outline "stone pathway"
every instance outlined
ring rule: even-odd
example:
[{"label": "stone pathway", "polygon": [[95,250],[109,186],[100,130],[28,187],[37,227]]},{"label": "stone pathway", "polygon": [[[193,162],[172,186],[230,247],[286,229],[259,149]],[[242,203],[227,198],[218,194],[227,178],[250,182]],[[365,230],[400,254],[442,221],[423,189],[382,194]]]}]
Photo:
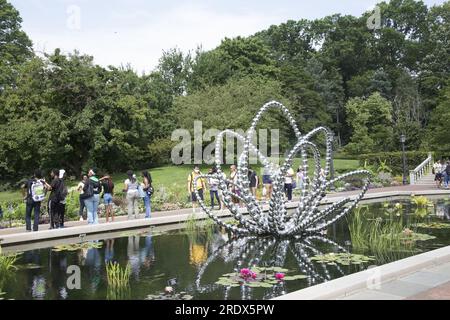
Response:
[{"label": "stone pathway", "polygon": [[406,299],[411,300],[418,300],[439,299],[450,300],[450,262],[421,270],[388,282],[382,283],[379,288],[362,290],[348,296],[336,298],[338,300],[402,300]]},{"label": "stone pathway", "polygon": [[[402,186],[381,188],[372,189],[368,190],[364,199],[388,196],[392,196],[396,194],[400,195],[411,194],[411,193],[438,194],[450,195],[450,189],[439,189],[433,185],[406,185]],[[192,208],[184,209],[169,211],[155,212],[152,213],[152,217],[172,217],[190,215],[192,214]],[[329,193],[324,200],[327,202],[334,202],[339,198],[357,195],[360,191],[356,190],[354,191]],[[0,229],[0,235],[9,235],[23,233],[25,232],[24,227],[19,227],[15,228],[10,228]],[[82,226],[87,226],[87,221],[69,221],[64,224],[66,228]],[[127,216],[120,216],[115,218],[115,222],[122,222],[127,221]],[[38,230],[49,230],[49,224],[41,224]],[[296,207],[296,202],[292,202],[287,206],[292,208]],[[104,224],[106,221],[104,217],[99,219],[100,224]],[[141,214],[139,218],[143,219],[145,215]],[[197,213],[201,212],[201,209],[197,208]],[[221,212],[228,212],[226,210]],[[221,211],[215,211],[219,213]]]}]

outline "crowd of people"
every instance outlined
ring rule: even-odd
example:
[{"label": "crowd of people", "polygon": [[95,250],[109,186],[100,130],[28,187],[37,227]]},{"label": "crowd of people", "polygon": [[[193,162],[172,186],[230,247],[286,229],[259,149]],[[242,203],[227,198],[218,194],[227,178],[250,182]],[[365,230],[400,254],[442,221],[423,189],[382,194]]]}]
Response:
[{"label": "crowd of people", "polygon": [[[62,169],[53,169],[50,173],[50,180],[48,181],[44,178],[41,170],[36,170],[32,178],[25,182],[22,186],[24,199],[26,203],[25,218],[27,231],[38,231],[42,202],[48,200],[48,210],[50,221],[50,229],[64,228],[66,207],[66,199],[69,192],[65,182],[66,172]],[[99,223],[98,211],[99,205],[103,200],[106,222],[114,222],[113,200],[115,187],[111,175],[98,176],[95,169],[91,168],[83,175],[75,190],[79,193],[79,220],[84,221],[84,212],[86,211],[87,223],[92,226]],[[139,215],[139,202],[143,201],[145,209],[145,218],[151,218],[151,198],[153,193],[152,180],[149,171],[143,171],[139,179],[130,169],[124,182],[124,191],[127,205],[128,219],[137,219]],[[193,212],[195,212],[198,202],[197,195],[204,201],[204,193],[209,190],[211,209],[221,210],[225,208],[222,192],[219,186],[220,180],[213,176],[218,173],[216,167],[212,167],[208,172],[212,177],[206,179],[202,178],[196,179],[201,174],[199,166],[195,166],[188,177],[188,187],[189,199],[192,203]],[[264,168],[262,172],[262,183],[256,171],[249,167],[248,173],[249,187],[252,195],[259,200],[267,200],[271,198],[273,181],[270,170]],[[308,181],[308,177],[304,172],[303,168],[299,167],[296,173],[293,168],[288,169],[284,178],[284,188],[286,199],[291,202],[293,195],[293,190],[300,188]],[[223,172],[221,177],[227,180],[227,187],[234,195],[231,200],[240,207],[245,207],[241,199],[241,192],[237,186],[237,167],[232,164],[228,178]],[[262,197],[257,196],[257,190],[262,186]]]},{"label": "crowd of people", "polygon": [[[27,181],[22,185],[23,195],[26,204],[25,217],[27,231],[38,231],[41,207],[42,201],[48,200],[48,210],[50,221],[50,229],[55,229],[64,228],[66,205],[67,197],[69,192],[65,182],[66,170],[53,169],[50,174],[50,182],[43,177],[41,170],[36,170],[32,178]],[[84,220],[83,216],[86,208],[87,224],[94,225],[99,223],[98,210],[99,205],[102,200],[105,206],[105,212],[106,222],[114,221],[113,199],[115,187],[111,175],[106,175],[100,178],[97,177],[96,170],[91,168],[87,174],[83,174],[79,183],[76,189],[79,193],[79,211],[80,221]],[[151,212],[151,199],[153,192],[151,174],[147,171],[142,172],[142,179],[138,179],[136,175],[131,170],[126,173],[128,177],[124,182],[124,189],[122,190],[126,195],[128,214],[128,219],[138,218],[139,214],[138,202],[143,201],[145,208],[145,218],[150,218]],[[47,199],[48,191],[50,193]]]},{"label": "crowd of people", "polygon": [[436,187],[441,188],[443,187],[447,189],[449,188],[450,176],[450,160],[444,161],[446,160],[442,160],[440,161],[436,161],[433,165],[433,173],[435,176]]},{"label": "crowd of people", "polygon": [[[192,201],[192,207],[194,214],[198,203],[197,194],[203,202],[204,200],[204,194],[209,188],[211,210],[214,210],[216,201],[218,205],[218,210],[225,208],[223,201],[222,192],[219,187],[220,180],[215,177],[211,177],[206,179],[200,177],[202,174],[199,166],[195,166],[189,175],[187,187],[189,195],[189,200]],[[256,171],[251,168],[248,169],[248,173],[249,187],[252,195],[258,200],[267,200],[271,198],[273,189],[273,182],[270,168],[262,168],[262,196],[258,199],[257,190],[261,185],[260,179]],[[303,188],[304,184],[308,182],[308,176],[304,171],[303,167],[299,167],[296,173],[292,167],[288,169],[284,178],[284,192],[287,200],[292,201],[294,189],[299,189]],[[232,196],[232,202],[242,208],[245,204],[240,200],[241,196],[241,192],[237,185],[237,169],[236,165],[230,165],[230,173],[228,177],[222,172],[222,179],[227,180],[227,189],[237,196]],[[217,169],[214,165],[207,173],[213,176],[217,174]],[[323,169],[320,175],[324,175]]]}]

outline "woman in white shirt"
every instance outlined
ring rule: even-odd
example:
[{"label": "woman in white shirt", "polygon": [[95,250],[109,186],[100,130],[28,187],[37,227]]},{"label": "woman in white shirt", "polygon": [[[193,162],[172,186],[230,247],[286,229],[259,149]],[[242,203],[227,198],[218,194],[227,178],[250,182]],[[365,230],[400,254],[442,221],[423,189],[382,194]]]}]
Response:
[{"label": "woman in white shirt", "polygon": [[125,187],[123,191],[126,192],[127,206],[128,216],[128,220],[130,220],[134,213],[134,218],[137,219],[139,215],[138,201],[140,200],[140,197],[138,189],[139,187],[139,183],[136,178],[136,177],[133,172],[134,171],[129,170],[127,173],[128,179],[126,179],[124,183]]},{"label": "woman in white shirt", "polygon": [[284,187],[285,191],[288,201],[291,201],[292,199],[293,180],[295,175],[294,170],[291,168],[289,168],[286,173],[285,178],[285,183]]}]

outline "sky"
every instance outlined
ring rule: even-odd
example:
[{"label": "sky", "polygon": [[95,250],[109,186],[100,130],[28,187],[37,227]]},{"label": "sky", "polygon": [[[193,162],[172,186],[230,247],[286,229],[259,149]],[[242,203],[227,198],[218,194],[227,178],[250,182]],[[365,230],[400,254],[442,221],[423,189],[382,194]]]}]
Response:
[{"label": "sky", "polygon": [[[156,67],[163,52],[176,47],[184,52],[193,51],[199,46],[208,51],[219,45],[224,37],[248,36],[265,29],[274,24],[278,24],[291,20],[320,18],[334,13],[349,14],[357,16],[374,7],[378,0],[284,0],[270,1],[264,0],[192,1],[114,0],[9,0],[19,11],[23,20],[22,26],[33,42],[36,53],[51,52],[57,47],[67,54],[76,49],[82,53],[94,56],[95,63],[104,66],[112,65],[116,66],[129,65],[139,73],[148,73]],[[445,0],[425,0],[426,5],[441,4]]]}]

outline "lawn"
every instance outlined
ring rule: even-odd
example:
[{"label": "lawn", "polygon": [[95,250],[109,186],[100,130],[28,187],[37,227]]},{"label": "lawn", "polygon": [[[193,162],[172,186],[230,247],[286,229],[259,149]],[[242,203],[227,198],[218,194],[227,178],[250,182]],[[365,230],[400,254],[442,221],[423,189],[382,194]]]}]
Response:
[{"label": "lawn", "polygon": [[[193,165],[184,165],[182,166],[167,166],[155,168],[149,170],[152,176],[153,182],[156,192],[160,194],[163,199],[161,200],[168,202],[176,202],[188,197],[187,188],[187,180],[188,176],[192,170]],[[334,161],[334,167],[336,171],[340,173],[356,169],[360,166],[358,160],[336,159]],[[15,202],[20,201],[21,197],[20,190],[0,192],[0,203],[6,203],[11,201]],[[116,186],[115,191],[120,192],[124,186],[124,180],[127,178],[125,173],[117,173],[112,175],[113,180]],[[295,159],[293,167],[297,169],[301,162],[301,159]],[[201,168],[202,173],[207,173],[210,166],[202,165]],[[261,179],[260,165],[253,165],[253,169],[258,170],[258,174]],[[72,181],[68,183],[70,187],[74,187],[79,182],[75,181]],[[222,167],[227,175],[229,174],[229,165]],[[311,172],[313,169],[313,161],[309,162]],[[135,173],[140,177],[140,172]],[[324,165],[324,161],[322,161],[322,165]]]}]

